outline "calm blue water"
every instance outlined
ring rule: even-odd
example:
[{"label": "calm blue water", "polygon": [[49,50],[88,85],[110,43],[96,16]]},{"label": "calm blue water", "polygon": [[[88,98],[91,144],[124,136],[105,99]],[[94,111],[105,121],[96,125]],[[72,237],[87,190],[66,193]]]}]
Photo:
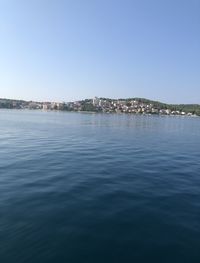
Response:
[{"label": "calm blue water", "polygon": [[0,262],[5,263],[65,262],[74,263],[159,262],[182,262],[200,262],[200,118],[135,116],[131,115],[114,115],[29,111],[0,110]]}]

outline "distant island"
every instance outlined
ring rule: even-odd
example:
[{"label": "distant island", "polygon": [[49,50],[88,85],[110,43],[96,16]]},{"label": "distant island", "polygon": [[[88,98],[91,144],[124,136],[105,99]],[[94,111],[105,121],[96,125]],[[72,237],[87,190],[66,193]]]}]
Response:
[{"label": "distant island", "polygon": [[31,109],[53,110],[82,112],[122,113],[136,114],[161,115],[170,115],[193,116],[200,116],[200,104],[168,104],[157,101],[150,100],[142,98],[113,99],[106,98],[102,98],[94,97],[96,98],[82,100],[71,102],[42,102],[30,101],[18,100],[6,99],[0,98],[0,108],[7,109]]}]

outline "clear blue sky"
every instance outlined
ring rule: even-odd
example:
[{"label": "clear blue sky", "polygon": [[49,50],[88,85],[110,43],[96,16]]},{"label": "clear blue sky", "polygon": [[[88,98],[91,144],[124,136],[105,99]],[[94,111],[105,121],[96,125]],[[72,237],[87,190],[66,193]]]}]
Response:
[{"label": "clear blue sky", "polygon": [[200,0],[27,0],[0,0],[0,97],[30,99],[37,100],[66,101],[101,96],[114,98],[125,97],[144,97],[174,103],[200,103]]}]

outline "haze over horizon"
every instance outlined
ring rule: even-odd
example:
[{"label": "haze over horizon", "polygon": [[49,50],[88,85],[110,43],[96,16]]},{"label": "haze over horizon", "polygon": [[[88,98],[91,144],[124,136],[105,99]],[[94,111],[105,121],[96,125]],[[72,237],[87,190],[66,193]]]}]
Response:
[{"label": "haze over horizon", "polygon": [[199,32],[200,24],[200,0],[177,0],[173,1],[147,0],[138,1],[124,0],[90,0],[46,1],[33,0],[27,1],[1,0],[0,8],[0,98],[5,98],[44,101],[72,101],[96,96],[100,97],[119,98],[140,97],[170,103],[200,103],[200,36]]}]

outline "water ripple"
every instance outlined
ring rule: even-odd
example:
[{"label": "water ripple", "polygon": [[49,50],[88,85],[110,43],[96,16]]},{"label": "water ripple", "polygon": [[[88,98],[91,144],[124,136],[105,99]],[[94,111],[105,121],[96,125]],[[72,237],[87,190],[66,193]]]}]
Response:
[{"label": "water ripple", "polygon": [[180,118],[122,115],[84,114],[30,111],[10,111],[2,110],[0,116],[0,261],[5,263],[22,262],[68,262],[72,263],[83,262],[182,262],[199,262],[200,236],[200,165],[199,161],[200,151],[200,123],[199,118]]}]

